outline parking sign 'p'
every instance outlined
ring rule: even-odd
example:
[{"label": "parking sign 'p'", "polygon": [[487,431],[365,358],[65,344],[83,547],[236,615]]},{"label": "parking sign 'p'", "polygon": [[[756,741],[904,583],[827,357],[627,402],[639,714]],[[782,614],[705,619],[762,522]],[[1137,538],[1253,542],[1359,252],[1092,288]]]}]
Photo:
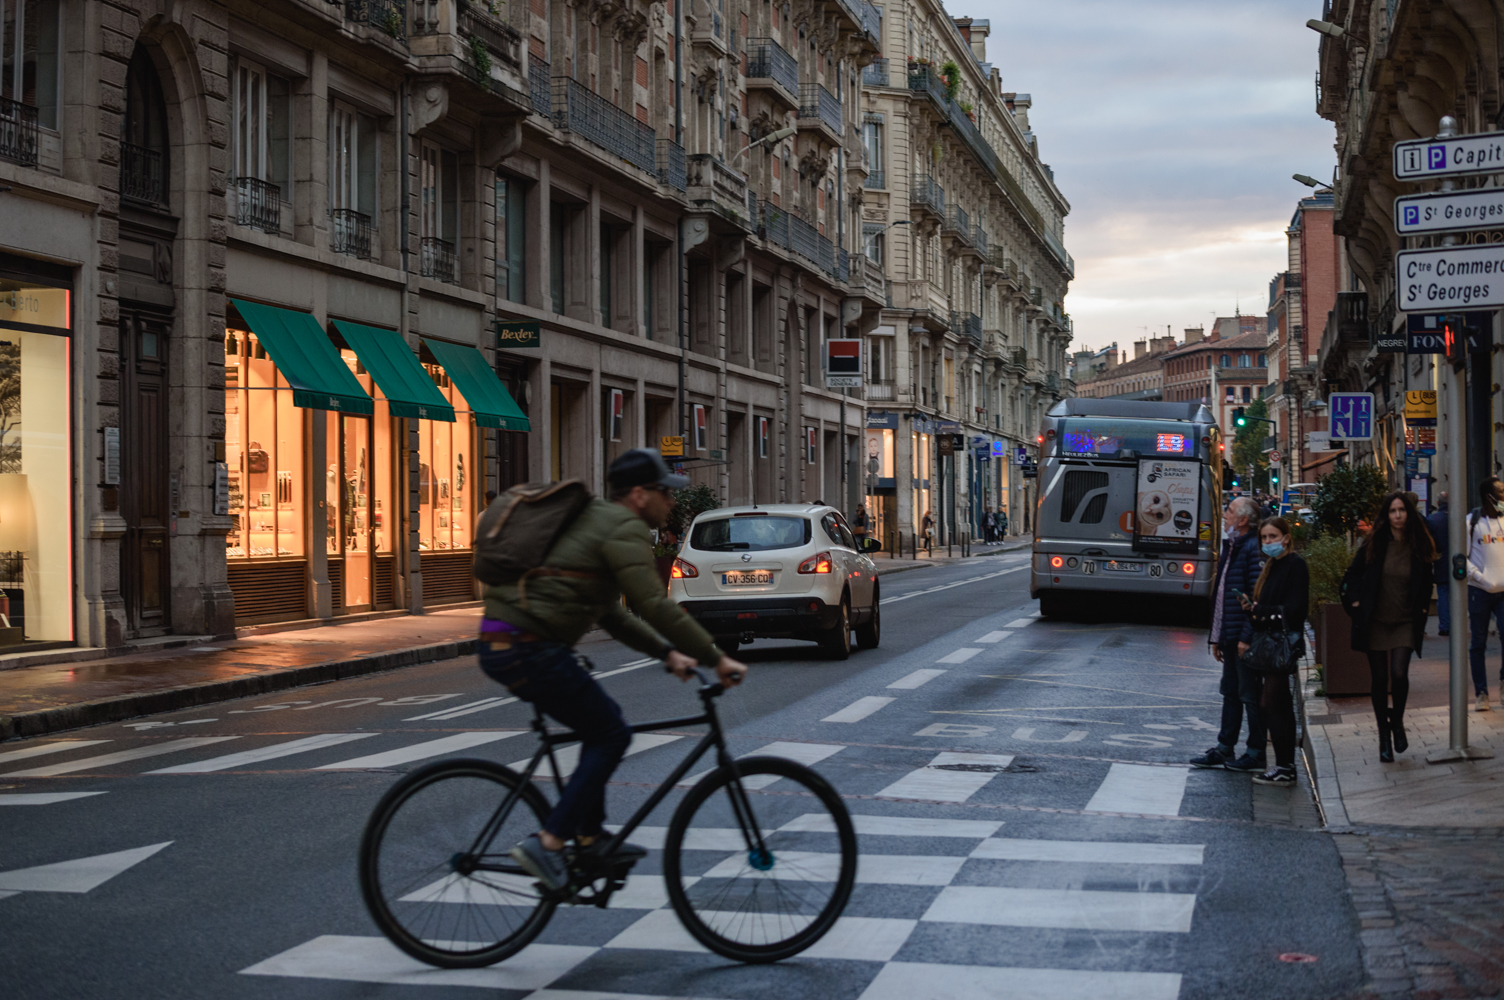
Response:
[{"label": "parking sign 'p'", "polygon": [[1434,170],[1444,169],[1446,165],[1446,147],[1442,145],[1432,145],[1427,148],[1428,158],[1427,169]]}]

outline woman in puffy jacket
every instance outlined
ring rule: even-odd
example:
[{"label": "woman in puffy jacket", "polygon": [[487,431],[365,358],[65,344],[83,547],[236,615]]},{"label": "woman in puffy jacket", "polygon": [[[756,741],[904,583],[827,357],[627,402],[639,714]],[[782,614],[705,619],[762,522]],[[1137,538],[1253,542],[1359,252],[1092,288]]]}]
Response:
[{"label": "woman in puffy jacket", "polygon": [[1408,673],[1411,657],[1421,651],[1433,585],[1431,564],[1436,558],[1435,548],[1422,516],[1403,492],[1392,492],[1384,498],[1370,536],[1356,554],[1341,584],[1342,603],[1352,619],[1351,640],[1353,650],[1367,654],[1371,677],[1371,697],[1378,730],[1381,762],[1393,762],[1395,751],[1403,753],[1409,745],[1402,721],[1409,688]]},{"label": "woman in puffy jacket", "polygon": [[[1240,594],[1240,601],[1256,630],[1279,633],[1303,631],[1309,604],[1309,567],[1294,551],[1290,523],[1281,516],[1263,520],[1259,530],[1260,551],[1266,560],[1253,588],[1253,598]],[[1255,783],[1292,788],[1296,782],[1294,759],[1296,727],[1291,673],[1263,673],[1261,677],[1260,716],[1274,750],[1275,762],[1265,773],[1252,777]]]}]

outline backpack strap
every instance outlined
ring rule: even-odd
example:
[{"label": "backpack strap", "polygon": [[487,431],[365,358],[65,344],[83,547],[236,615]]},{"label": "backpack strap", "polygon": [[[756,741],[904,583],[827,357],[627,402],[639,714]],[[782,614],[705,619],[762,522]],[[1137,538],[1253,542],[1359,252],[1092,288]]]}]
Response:
[{"label": "backpack strap", "polygon": [[550,577],[561,577],[573,579],[592,580],[599,579],[598,574],[584,571],[567,570],[544,566],[531,569],[524,573],[518,580],[518,603],[521,608],[527,610],[526,585],[530,578],[543,576]]}]

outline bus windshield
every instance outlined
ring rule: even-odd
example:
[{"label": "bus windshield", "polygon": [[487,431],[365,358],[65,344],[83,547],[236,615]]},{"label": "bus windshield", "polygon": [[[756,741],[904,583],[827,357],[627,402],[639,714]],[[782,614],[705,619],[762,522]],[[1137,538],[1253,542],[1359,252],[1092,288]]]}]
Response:
[{"label": "bus windshield", "polygon": [[1196,451],[1195,425],[1190,423],[1114,418],[1068,418],[1062,421],[1060,452],[1065,456],[1120,457],[1120,452],[1132,452],[1135,456],[1170,455],[1194,455]]}]

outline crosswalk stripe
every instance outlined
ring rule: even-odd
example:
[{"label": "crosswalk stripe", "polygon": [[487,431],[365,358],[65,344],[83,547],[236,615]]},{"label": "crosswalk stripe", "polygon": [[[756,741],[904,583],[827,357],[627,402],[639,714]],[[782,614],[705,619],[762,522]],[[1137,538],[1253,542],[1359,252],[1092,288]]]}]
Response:
[{"label": "crosswalk stripe", "polygon": [[232,769],[367,738],[379,735],[376,733],[319,734],[318,735],[200,761],[150,771],[149,774],[171,774],[206,773]]},{"label": "crosswalk stripe", "polygon": [[1187,893],[1119,892],[1067,889],[1044,889],[968,886],[946,886],[920,919],[924,921],[996,926],[1136,932],[1190,933],[1196,895]]},{"label": "crosswalk stripe", "polygon": [[1016,619],[1003,627],[1006,629],[1016,629],[1025,627],[1032,624],[1036,618],[1033,617]]},{"label": "crosswalk stripe", "polygon": [[69,750],[77,749],[109,742],[109,740],[62,740],[48,743],[33,745],[10,751],[0,752],[0,763]]},{"label": "crosswalk stripe", "polygon": [[[1096,1000],[1106,996],[1118,1000],[1178,1000],[1182,976],[1174,973],[1050,969],[888,962],[860,996],[858,1000],[916,1000],[943,995],[948,1000],[994,1000],[1004,994],[1011,1000]],[[944,984],[943,993],[938,992],[935,984]]]},{"label": "crosswalk stripe", "polygon": [[[993,836],[1004,823],[999,821],[964,820],[855,814],[851,817],[857,833],[863,836],[945,837],[981,840]],[[834,822],[826,812],[803,815],[779,828],[779,832],[835,832]]]},{"label": "crosswalk stripe", "polygon": [[[765,871],[751,869],[745,850],[728,858],[704,873],[703,878],[770,879],[792,881],[835,882],[839,874],[841,855],[837,853],[775,850],[773,867]],[[959,856],[866,854],[857,870],[856,882],[866,884],[929,886],[946,886],[953,879],[967,858]]]},{"label": "crosswalk stripe", "polygon": [[[778,741],[764,746],[744,756],[774,756],[788,759],[807,766],[811,766],[826,759],[845,748],[845,744],[821,744]],[[758,774],[742,778],[743,788],[756,789],[765,788],[780,780],[778,775]],[[678,787],[690,787],[716,769],[711,768],[680,780]]]},{"label": "crosswalk stripe", "polygon": [[855,723],[868,717],[895,700],[890,697],[867,696],[857,700],[845,708],[822,719],[821,722],[848,723]]},{"label": "crosswalk stripe", "polygon": [[964,663],[982,651],[979,647],[963,647],[952,652],[941,658],[936,661],[938,663],[946,663],[955,664]]},{"label": "crosswalk stripe", "polygon": [[948,671],[941,669],[919,669],[888,685],[887,689],[898,689],[903,690],[916,689],[936,677],[943,675]]},{"label": "crosswalk stripe", "polygon": [[[818,958],[876,962],[887,962],[904,944],[917,924],[914,919],[842,917],[819,941],[800,954],[803,959]],[[604,946],[609,949],[644,949],[703,953],[707,950],[693,939],[672,910],[659,910],[646,915],[623,931]],[[768,929],[780,937],[809,922],[795,916],[785,916],[783,922],[770,920]],[[734,914],[710,911],[701,914],[701,918],[712,926],[734,919],[747,922],[746,913]]]},{"label": "crosswalk stripe", "polygon": [[1141,843],[1102,841],[1068,841],[994,838],[983,841],[969,856],[976,859],[1079,863],[1199,865],[1203,863],[1204,845],[1195,844]]},{"label": "crosswalk stripe", "polygon": [[996,630],[988,633],[972,641],[985,644],[993,644],[1002,641],[1011,635],[1012,631],[1002,630]]},{"label": "crosswalk stripe", "polygon": [[1181,767],[1162,767],[1115,763],[1110,766],[1109,773],[1085,807],[1086,811],[1131,813],[1178,816],[1188,776],[1188,769]]},{"label": "crosswalk stripe", "polygon": [[437,969],[405,955],[384,938],[337,935],[323,935],[241,970],[241,974],[425,986],[460,986],[517,991],[537,990],[559,979],[599,950],[594,947],[535,943],[501,964],[472,969]]},{"label": "crosswalk stripe", "polygon": [[[970,753],[942,752],[924,767],[911,772],[876,794],[881,797],[922,799],[952,802],[964,802],[989,782],[997,773],[1011,764],[1014,755],[997,755]],[[948,770],[942,768],[971,765],[980,770]]]},{"label": "crosswalk stripe", "polygon": [[456,718],[512,703],[520,699],[513,697],[495,696],[457,706],[450,707],[402,720],[407,722],[422,721],[438,721]]},{"label": "crosswalk stripe", "polygon": [[523,734],[528,730],[511,730],[459,733],[397,749],[319,766],[316,770],[367,769],[387,768],[445,754],[463,751]]},{"label": "crosswalk stripe", "polygon": [[7,773],[3,777],[45,777],[91,769],[108,767],[121,763],[227,741],[237,737],[197,737],[169,741],[51,765]]},{"label": "crosswalk stripe", "polygon": [[[633,738],[624,756],[631,756],[653,748],[680,740],[682,736],[658,734],[636,733]],[[561,771],[560,778],[566,778],[570,776],[578,764],[581,749],[580,744],[576,743],[556,749],[554,755]],[[549,777],[551,773],[548,761],[545,757],[535,773],[535,777]],[[508,766],[519,771],[524,770],[531,761],[530,757],[512,763]]]},{"label": "crosswalk stripe", "polygon": [[0,807],[7,806],[26,806],[47,805],[82,798],[106,794],[102,791],[90,791],[86,792],[26,793],[0,794]]}]

